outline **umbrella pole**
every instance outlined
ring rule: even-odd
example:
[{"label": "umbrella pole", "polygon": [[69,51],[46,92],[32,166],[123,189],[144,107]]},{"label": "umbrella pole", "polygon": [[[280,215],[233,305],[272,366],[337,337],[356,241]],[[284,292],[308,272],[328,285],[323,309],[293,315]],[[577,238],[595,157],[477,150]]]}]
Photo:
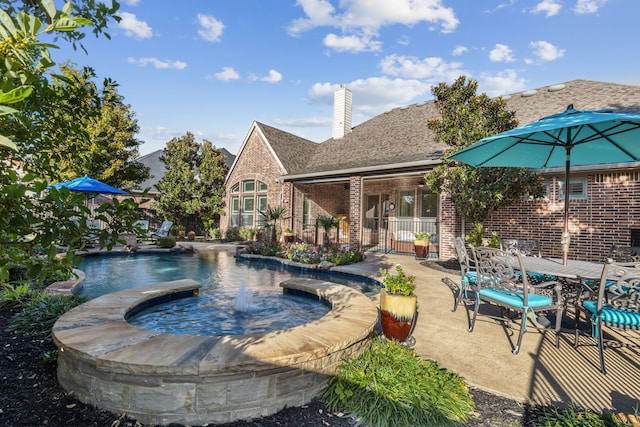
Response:
[{"label": "umbrella pole", "polygon": [[[566,149],[565,174],[564,197],[564,222],[563,231],[561,239],[561,243],[563,255],[562,256],[563,265],[567,265],[568,261],[568,255],[570,243],[569,222],[569,205],[570,193],[569,189],[570,185],[570,158],[571,144],[567,144]],[[570,139],[570,128],[568,138]]]}]

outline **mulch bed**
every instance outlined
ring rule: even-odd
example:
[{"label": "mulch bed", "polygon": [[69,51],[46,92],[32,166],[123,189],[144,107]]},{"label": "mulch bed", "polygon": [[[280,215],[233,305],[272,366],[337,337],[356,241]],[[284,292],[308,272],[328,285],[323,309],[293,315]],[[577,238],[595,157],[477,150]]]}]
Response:
[{"label": "mulch bed", "polygon": [[[141,424],[123,414],[116,414],[84,404],[62,390],[58,384],[56,377],[57,363],[46,357],[47,354],[55,354],[56,349],[50,338],[22,336],[7,331],[6,326],[13,313],[6,311],[0,311],[0,425],[7,427],[14,426],[84,426],[141,427]],[[274,427],[281,426],[314,427],[318,426],[351,427],[356,426],[357,421],[347,414],[331,411],[322,399],[317,399],[302,408],[287,408],[273,415],[250,421],[241,421],[219,425],[223,427]],[[514,401],[479,390],[472,389],[471,393],[476,404],[476,412],[466,426],[473,427],[515,427],[528,425],[533,413],[529,407]]]}]

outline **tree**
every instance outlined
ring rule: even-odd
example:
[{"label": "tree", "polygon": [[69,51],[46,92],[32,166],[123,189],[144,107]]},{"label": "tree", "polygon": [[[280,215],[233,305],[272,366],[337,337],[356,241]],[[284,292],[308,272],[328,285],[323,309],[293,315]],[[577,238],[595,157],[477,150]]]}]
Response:
[{"label": "tree", "polygon": [[470,145],[478,140],[513,128],[517,126],[515,112],[506,110],[506,101],[501,97],[492,99],[485,94],[477,95],[477,81],[461,76],[450,86],[443,82],[431,89],[436,98],[435,102],[440,111],[441,119],[428,119],[428,127],[434,132],[436,141],[453,147],[443,153],[442,164],[425,174],[425,181],[432,190],[441,193],[448,192],[459,213],[464,220],[473,223],[482,223],[494,210],[519,203],[525,195],[541,198],[544,190],[542,178],[534,171],[522,168],[475,168],[458,162],[447,160],[448,156]]},{"label": "tree", "polygon": [[134,114],[118,92],[118,84],[109,79],[105,79],[101,88],[94,82],[95,72],[90,66],[75,70],[73,64],[66,63],[60,66],[61,73],[52,76],[50,82],[44,78],[37,80],[33,96],[23,102],[22,113],[15,115],[13,120],[4,120],[3,131],[11,134],[20,149],[15,156],[25,170],[33,171],[56,181],[68,180],[85,174],[117,187],[131,187],[144,181],[149,175],[149,169],[138,161],[140,141],[134,137],[139,128]]},{"label": "tree", "polygon": [[187,132],[185,136],[178,138],[174,138],[168,142],[161,158],[165,165],[166,173],[156,186],[161,193],[156,202],[156,207],[159,213],[167,218],[173,218],[179,223],[188,215],[198,214],[206,227],[211,227],[216,217],[222,213],[223,202],[224,182],[226,174],[226,160],[220,149],[215,148],[211,142],[205,140],[202,144],[196,143],[193,133]]},{"label": "tree", "polygon": [[[68,277],[75,258],[75,249],[83,245],[82,239],[88,227],[84,221],[73,221],[87,216],[89,210],[84,204],[84,195],[70,192],[66,189],[45,191],[48,183],[36,174],[17,173],[23,164],[0,160],[0,284],[17,279],[11,275],[13,270],[24,268],[27,272],[26,278],[40,280],[58,274]],[[66,3],[62,10],[57,10],[53,0],[28,1],[3,1],[3,7],[0,11],[0,76],[0,113],[2,128],[0,132],[0,149],[3,159],[11,160],[9,152],[20,148],[3,133],[19,110],[8,105],[18,106],[26,100],[34,103],[34,87],[46,81],[44,75],[54,64],[49,55],[49,49],[58,47],[38,40],[42,35],[68,33],[68,40],[81,40],[83,35],[76,31],[84,25],[92,24],[89,20],[71,14],[75,3]],[[113,225],[111,231],[103,230],[100,235],[100,246],[112,247],[119,237],[119,232],[133,229],[137,204],[131,199],[102,206],[99,214]],[[95,14],[106,18],[104,4],[88,0],[79,0],[76,4],[100,8]],[[63,257],[58,256],[58,251],[54,243],[65,241],[68,245],[68,249]],[[44,170],[48,167],[49,161],[45,157],[40,165]],[[97,23],[98,32],[106,26],[106,21]],[[53,98],[42,98],[42,105]],[[34,141],[27,140],[26,147],[30,147]],[[118,9],[115,1],[113,11]],[[43,195],[37,200],[34,195]]]},{"label": "tree", "polygon": [[[92,21],[82,16],[72,16],[74,7],[86,16],[95,16],[99,21],[95,24],[94,31],[98,35],[106,28],[108,19],[116,12],[119,6],[115,1],[112,8],[107,8],[104,3],[91,0],[78,0],[74,3],[69,1],[58,11],[53,0],[25,1],[1,0],[3,7],[0,11],[0,55],[3,59],[0,63],[0,117],[16,113],[19,111],[9,106],[20,102],[29,97],[33,90],[32,85],[34,81],[41,78],[48,69],[55,65],[50,56],[50,49],[58,47],[54,44],[43,43],[39,40],[44,34],[66,35],[66,39],[73,42],[81,40],[85,35],[78,30],[84,26],[92,25]],[[0,134],[0,147],[17,148],[7,136]]]}]

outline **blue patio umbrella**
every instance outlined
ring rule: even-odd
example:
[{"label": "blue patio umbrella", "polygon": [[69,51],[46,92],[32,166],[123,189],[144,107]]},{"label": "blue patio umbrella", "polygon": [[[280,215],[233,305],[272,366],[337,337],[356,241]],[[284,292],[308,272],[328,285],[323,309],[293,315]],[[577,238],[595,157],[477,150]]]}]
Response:
[{"label": "blue patio umbrella", "polygon": [[124,195],[129,194],[125,191],[114,187],[95,179],[86,176],[76,178],[72,180],[51,185],[50,187],[60,188],[65,187],[71,191],[84,193],[101,194],[105,194]]},{"label": "blue patio umbrella", "polygon": [[562,238],[563,262],[567,261],[569,246],[568,215],[569,207],[568,186],[570,182],[570,166],[583,165],[610,164],[640,161],[640,114],[606,111],[575,110],[570,104],[566,111],[543,118],[535,122],[482,139],[464,149],[453,154],[447,158],[478,167],[507,167],[548,168],[565,166],[565,191],[564,222]]}]

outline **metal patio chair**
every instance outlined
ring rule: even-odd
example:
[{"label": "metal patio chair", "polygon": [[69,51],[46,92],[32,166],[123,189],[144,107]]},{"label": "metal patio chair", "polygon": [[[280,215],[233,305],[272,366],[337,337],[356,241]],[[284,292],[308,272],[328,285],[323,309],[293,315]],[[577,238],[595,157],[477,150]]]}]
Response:
[{"label": "metal patio chair", "polygon": [[584,312],[588,321],[591,325],[591,335],[595,340],[599,350],[600,368],[602,373],[606,374],[604,351],[604,347],[618,346],[639,347],[631,343],[623,343],[619,340],[612,337],[604,338],[603,327],[611,328],[623,335],[633,330],[640,331],[640,262],[620,263],[608,258],[604,265],[600,280],[594,281],[590,284],[584,284],[582,288],[583,291],[576,307],[575,347],[579,346],[580,326],[580,314]]},{"label": "metal patio chair", "polygon": [[460,266],[460,272],[461,276],[459,289],[456,295],[454,295],[454,305],[452,312],[456,311],[459,304],[463,299],[468,299],[468,291],[473,288],[475,288],[477,281],[477,274],[474,261],[470,257],[466,247],[464,239],[461,237],[454,237],[454,246],[456,251],[458,262]]},{"label": "metal patio chair", "polygon": [[163,221],[163,222],[160,228],[158,229],[153,233],[151,235],[152,238],[156,238],[161,237],[168,236],[170,230],[173,225],[173,222],[169,221]]},{"label": "metal patio chair", "polygon": [[[540,258],[542,257],[541,248],[541,244],[539,240],[535,239],[505,238],[499,238],[500,246],[501,249],[508,252],[518,252],[524,256],[531,256]],[[549,281],[557,280],[556,277],[543,274],[536,272],[528,271],[527,273],[529,278],[534,284]]]},{"label": "metal patio chair", "polygon": [[610,247],[607,259],[611,259],[615,262],[621,263],[636,262],[640,261],[640,248],[636,247],[625,246],[621,246],[614,244]]},{"label": "metal patio chair", "polygon": [[534,323],[533,327],[539,330],[546,330],[550,325],[550,321],[542,313],[555,311],[556,317],[555,322],[556,346],[559,347],[559,336],[564,308],[561,291],[562,283],[555,281],[544,282],[536,285],[530,283],[519,252],[511,253],[496,248],[484,247],[472,247],[477,273],[476,298],[473,315],[469,323],[469,332],[473,331],[478,314],[482,305],[492,305],[500,308],[500,315],[481,314],[497,320],[509,323],[514,321],[514,313],[520,315],[520,328],[516,344],[512,350],[512,354],[518,354],[524,333],[529,325],[529,315],[532,315]]}]

